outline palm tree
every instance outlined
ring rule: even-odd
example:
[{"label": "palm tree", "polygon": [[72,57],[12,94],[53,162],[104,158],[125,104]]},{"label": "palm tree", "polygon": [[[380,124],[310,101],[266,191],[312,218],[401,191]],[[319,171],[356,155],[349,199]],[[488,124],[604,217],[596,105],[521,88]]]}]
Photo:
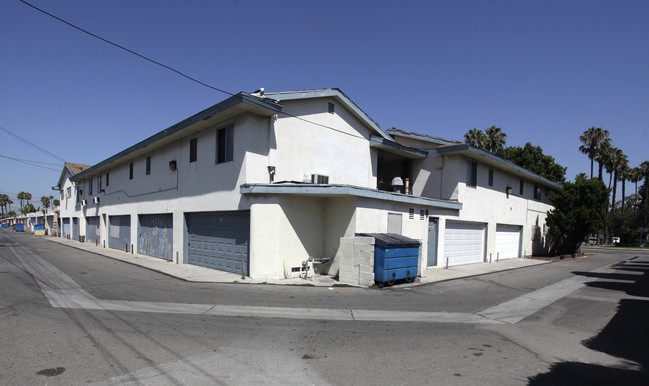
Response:
[{"label": "palm tree", "polygon": [[[585,131],[579,138],[583,144],[578,148],[581,152],[587,155],[591,162],[591,169],[590,178],[593,179],[593,167],[596,155],[598,154],[603,143],[610,143],[609,131],[593,126]],[[601,162],[600,165],[600,171],[599,178],[601,181]]]},{"label": "palm tree", "polygon": [[499,150],[503,148],[506,142],[506,137],[507,135],[503,132],[501,128],[494,126],[485,129],[486,137],[486,150],[487,150],[495,154]]},{"label": "palm tree", "polygon": [[577,174],[575,178],[575,181],[583,181],[588,179],[588,175],[582,172],[582,173]]},{"label": "palm tree", "polygon": [[46,211],[49,208],[50,204],[50,198],[46,196],[42,196],[41,199],[40,198],[42,204]]},{"label": "palm tree", "polygon": [[9,198],[8,195],[4,194],[0,194],[0,214],[4,215],[7,212],[6,207],[8,203]]},{"label": "palm tree", "polygon": [[467,132],[464,136],[465,142],[472,146],[482,149],[486,149],[486,141],[487,139],[485,133],[477,129],[478,128],[474,128]]},{"label": "palm tree", "polygon": [[22,191],[18,193],[17,197],[20,201],[21,207],[21,212],[24,206],[24,201],[30,202],[28,201],[31,200],[32,196],[31,194],[27,192]]},{"label": "palm tree", "polygon": [[613,173],[613,179],[612,202],[612,210],[615,206],[616,194],[617,183],[621,178],[620,172],[621,173],[625,167],[628,168],[628,161],[627,156],[623,153],[621,149],[613,148],[610,154]]},{"label": "palm tree", "polygon": [[642,177],[641,176],[641,172],[639,167],[635,167],[630,169],[629,174],[629,181],[635,184],[635,191],[636,203],[634,206],[634,213],[638,212],[637,211],[637,199],[638,181],[640,181]]},{"label": "palm tree", "polygon": [[625,155],[624,162],[620,167],[619,176],[622,183],[622,212],[624,215],[625,209],[626,195],[625,190],[626,192],[626,182],[630,180],[630,175],[631,169],[628,165],[628,160]]}]

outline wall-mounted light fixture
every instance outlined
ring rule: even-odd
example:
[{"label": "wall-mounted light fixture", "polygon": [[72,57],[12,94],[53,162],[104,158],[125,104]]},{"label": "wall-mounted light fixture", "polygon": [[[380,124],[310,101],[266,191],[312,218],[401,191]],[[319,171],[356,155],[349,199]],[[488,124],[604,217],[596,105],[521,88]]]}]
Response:
[{"label": "wall-mounted light fixture", "polygon": [[276,167],[274,166],[269,166],[267,167],[268,171],[270,180],[270,183],[273,183],[275,174],[276,172]]},{"label": "wall-mounted light fixture", "polygon": [[169,168],[171,171],[175,171],[177,167],[177,165],[176,160],[171,160],[173,161],[169,161]]},{"label": "wall-mounted light fixture", "polygon": [[512,194],[513,191],[511,187],[507,186],[509,187],[506,187],[506,193],[508,199],[509,197],[509,195]]}]

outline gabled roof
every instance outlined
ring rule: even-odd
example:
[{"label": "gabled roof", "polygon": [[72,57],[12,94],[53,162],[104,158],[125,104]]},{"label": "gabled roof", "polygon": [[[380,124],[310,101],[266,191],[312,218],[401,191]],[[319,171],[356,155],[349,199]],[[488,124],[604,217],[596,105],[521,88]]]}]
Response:
[{"label": "gabled roof", "polygon": [[267,92],[263,95],[266,97],[278,100],[279,102],[293,100],[331,97],[335,98],[347,108],[355,117],[363,122],[378,134],[387,140],[394,141],[378,124],[347,96],[338,88],[330,88],[328,89],[319,89],[295,91]]},{"label": "gabled roof", "polygon": [[517,165],[510,161],[486,151],[472,146],[466,143],[459,143],[451,145],[441,146],[436,149],[439,154],[459,154],[509,172],[526,178],[530,180],[560,191],[563,186],[542,176]]},{"label": "gabled roof", "polygon": [[65,180],[66,172],[70,173],[71,176],[74,176],[92,167],[91,165],[81,164],[77,163],[65,162],[64,167],[62,171],[58,181],[58,186],[60,190]]},{"label": "gabled roof", "polygon": [[269,116],[276,114],[281,111],[282,106],[274,101],[249,94],[244,92],[240,92],[166,129],[161,131],[156,134],[75,175],[72,180],[78,179],[88,175],[98,174],[117,163],[121,164],[153,150],[159,148],[190,134],[203,129],[211,124],[224,121],[246,112],[260,115]]},{"label": "gabled roof", "polygon": [[395,128],[392,128],[387,131],[387,133],[392,136],[399,136],[423,141],[439,145],[444,145],[457,144],[462,142],[454,140],[450,140],[419,133],[410,132]]}]

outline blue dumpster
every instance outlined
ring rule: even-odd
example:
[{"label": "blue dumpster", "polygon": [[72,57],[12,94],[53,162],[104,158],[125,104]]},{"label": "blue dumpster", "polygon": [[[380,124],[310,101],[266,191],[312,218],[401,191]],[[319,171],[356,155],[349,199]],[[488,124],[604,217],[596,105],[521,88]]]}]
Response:
[{"label": "blue dumpster", "polygon": [[9,228],[10,224],[9,226],[9,223],[2,223],[1,226],[5,228]]},{"label": "blue dumpster", "polygon": [[43,230],[45,229],[44,224],[38,224],[36,225],[35,225],[33,229],[36,230]]},{"label": "blue dumpster", "polygon": [[13,227],[14,231],[19,232],[23,232],[24,230],[24,224],[15,224]]},{"label": "blue dumpster", "polygon": [[414,281],[418,274],[419,252],[420,245],[419,241],[398,234],[384,233],[367,233],[361,235],[375,238],[374,267],[374,279],[380,287],[386,284],[392,284],[398,280]]}]

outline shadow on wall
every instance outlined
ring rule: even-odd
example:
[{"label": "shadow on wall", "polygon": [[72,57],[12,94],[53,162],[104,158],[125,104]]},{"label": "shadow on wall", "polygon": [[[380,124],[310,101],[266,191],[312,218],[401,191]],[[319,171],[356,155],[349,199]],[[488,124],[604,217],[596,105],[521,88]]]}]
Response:
[{"label": "shadow on wall", "polygon": [[637,260],[637,257],[618,266],[618,272],[613,274],[586,272],[573,272],[579,275],[603,279],[611,281],[592,281],[587,286],[609,291],[621,291],[638,299],[622,299],[618,305],[617,312],[601,332],[582,343],[585,347],[630,361],[628,368],[615,368],[594,364],[575,362],[555,362],[548,372],[529,378],[529,385],[568,384],[572,385],[579,384],[649,384],[649,305],[649,259]]},{"label": "shadow on wall", "polygon": [[355,212],[355,201],[351,199],[339,198],[331,198],[327,199],[319,198],[294,198],[285,201],[282,205],[285,214],[295,235],[307,255],[302,257],[305,261],[309,256],[318,259],[330,259],[327,263],[317,266],[318,274],[337,275],[339,264],[334,258],[340,246],[340,238],[346,235]]},{"label": "shadow on wall", "polygon": [[549,254],[550,246],[549,238],[547,232],[542,231],[548,228],[544,225],[539,225],[540,219],[537,215],[536,224],[531,228],[532,248],[532,256],[546,256]]}]

